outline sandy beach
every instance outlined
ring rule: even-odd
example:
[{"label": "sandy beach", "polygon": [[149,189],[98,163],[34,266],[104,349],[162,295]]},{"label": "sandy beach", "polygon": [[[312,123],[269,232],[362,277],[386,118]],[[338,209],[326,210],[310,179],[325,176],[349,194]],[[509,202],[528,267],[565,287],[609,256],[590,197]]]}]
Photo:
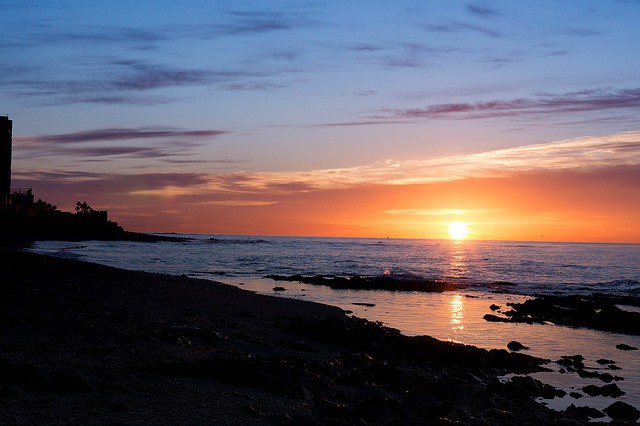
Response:
[{"label": "sandy beach", "polygon": [[259,295],[220,283],[189,278],[132,271],[6,249],[1,253],[0,318],[0,423],[9,424],[403,424],[542,424],[555,421],[573,424],[590,420],[584,410],[553,411],[534,401],[535,397],[553,398],[558,391],[524,375],[506,382],[497,378],[507,373],[530,373],[545,368],[543,360],[502,350],[487,350],[440,341],[426,336],[407,337],[394,330],[347,315],[338,308],[308,302]]}]

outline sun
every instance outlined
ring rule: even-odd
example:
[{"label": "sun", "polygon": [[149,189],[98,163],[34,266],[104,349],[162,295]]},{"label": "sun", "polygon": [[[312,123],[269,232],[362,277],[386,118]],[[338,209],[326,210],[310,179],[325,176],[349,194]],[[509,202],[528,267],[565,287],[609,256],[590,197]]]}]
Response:
[{"label": "sun", "polygon": [[468,224],[464,222],[450,222],[449,225],[448,231],[451,239],[460,240],[465,239],[470,232],[467,226]]}]

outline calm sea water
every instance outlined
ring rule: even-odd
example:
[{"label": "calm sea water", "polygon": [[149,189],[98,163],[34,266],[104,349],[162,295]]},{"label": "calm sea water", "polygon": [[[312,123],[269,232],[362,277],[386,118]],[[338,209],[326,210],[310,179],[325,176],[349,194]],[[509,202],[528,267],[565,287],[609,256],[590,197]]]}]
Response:
[{"label": "calm sea water", "polygon": [[[620,399],[640,408],[640,351],[620,351],[614,348],[618,342],[640,347],[640,337],[551,325],[506,324],[486,322],[483,318],[492,303],[506,308],[506,303],[521,301],[535,294],[589,294],[597,292],[619,295],[640,295],[640,245],[524,242],[319,238],[212,235],[184,235],[189,241],[148,243],[91,241],[79,243],[48,241],[36,243],[32,250],[41,253],[80,259],[127,269],[174,274],[181,274],[224,282],[264,294],[314,301],[338,306],[359,316],[384,323],[409,335],[427,334],[442,339],[488,348],[505,348],[508,341],[517,340],[530,347],[529,354],[555,360],[564,355],[582,354],[589,368],[604,369],[594,361],[601,358],[615,359],[622,370],[614,372],[626,380],[616,383],[627,394]],[[386,272],[394,275],[453,281],[463,286],[459,291],[440,293],[334,290],[324,287],[263,279],[266,274],[292,275],[378,276]],[[536,375],[543,381],[570,391],[579,390],[587,384],[603,385],[594,379],[583,379],[574,374],[558,374],[559,367],[551,363],[556,372]],[[554,408],[564,408],[570,404],[587,405],[602,409],[614,401],[610,398],[582,398],[578,400],[568,397],[548,402]],[[285,287],[284,291],[274,292],[274,286]]]},{"label": "calm sea water", "polygon": [[[190,240],[186,242],[137,243],[133,242],[103,242],[95,241],[80,243],[38,242],[33,250],[61,256],[82,257],[88,260],[129,269],[207,277],[254,279],[269,274],[335,275],[340,276],[376,276],[388,271],[395,275],[454,281],[478,290],[504,290],[520,294],[577,294],[597,292],[630,295],[640,294],[640,245],[618,244],[551,243],[528,242],[379,239],[317,238],[211,235],[186,235]],[[508,282],[516,285],[506,286],[495,282]]]}]

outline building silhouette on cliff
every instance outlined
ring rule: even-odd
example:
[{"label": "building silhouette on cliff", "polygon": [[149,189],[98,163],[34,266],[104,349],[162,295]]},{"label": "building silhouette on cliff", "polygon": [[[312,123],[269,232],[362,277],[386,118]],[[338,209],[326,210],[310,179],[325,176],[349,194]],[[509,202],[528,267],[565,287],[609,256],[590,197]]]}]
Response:
[{"label": "building silhouette on cliff", "polygon": [[34,197],[31,189],[24,191],[21,189],[11,189],[11,182],[12,148],[12,133],[13,123],[8,116],[0,116],[0,208],[20,210],[26,209],[34,203]]},{"label": "building silhouette on cliff", "polygon": [[26,190],[11,188],[12,160],[12,137],[13,123],[8,116],[0,116],[0,246],[7,242],[46,239],[79,240],[88,239],[110,239],[136,238],[123,230],[116,222],[109,221],[107,211],[94,210],[86,203],[77,202],[76,213],[59,211],[55,206],[39,199],[35,203],[32,188]]},{"label": "building silhouette on cliff", "polygon": [[0,193],[5,203],[10,193],[11,175],[12,142],[12,121],[6,116],[0,116]]}]

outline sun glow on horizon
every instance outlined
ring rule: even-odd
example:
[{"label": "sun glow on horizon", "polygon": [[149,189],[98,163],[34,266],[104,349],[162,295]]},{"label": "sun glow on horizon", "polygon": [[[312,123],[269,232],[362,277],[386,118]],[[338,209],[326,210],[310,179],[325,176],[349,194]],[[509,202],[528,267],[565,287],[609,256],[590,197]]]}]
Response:
[{"label": "sun glow on horizon", "polygon": [[467,223],[463,222],[455,221],[457,222],[450,222],[448,225],[448,231],[451,239],[457,240],[461,240],[466,238],[470,233]]}]

